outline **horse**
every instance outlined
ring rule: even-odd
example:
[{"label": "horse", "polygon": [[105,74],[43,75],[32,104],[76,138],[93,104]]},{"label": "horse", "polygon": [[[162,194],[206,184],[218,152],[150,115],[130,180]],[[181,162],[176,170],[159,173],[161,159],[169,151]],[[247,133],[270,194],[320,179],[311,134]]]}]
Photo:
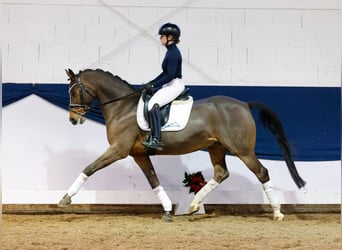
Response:
[{"label": "horse", "polygon": [[[292,159],[291,148],[284,131],[282,124],[274,112],[264,104],[256,102],[245,102],[226,96],[212,96],[207,98],[194,101],[188,123],[184,129],[176,132],[167,131],[162,132],[162,138],[164,145],[162,150],[153,152],[157,155],[179,155],[205,149],[209,153],[214,173],[213,177],[194,197],[189,208],[189,214],[193,214],[199,211],[200,205],[207,196],[221,183],[228,178],[229,172],[226,163],[226,154],[229,153],[240,158],[243,162],[256,177],[261,184],[271,206],[273,210],[273,219],[277,221],[283,220],[284,216],[277,198],[266,167],[264,167],[255,154],[256,134],[256,125],[250,109],[256,109],[264,126],[270,130],[275,137],[283,154],[287,166],[293,180],[299,189],[304,187],[306,183],[300,176]],[[143,172],[155,194],[159,199],[164,210],[162,221],[172,221],[172,203],[164,189],[160,184],[155,170],[150,159],[150,154],[142,144],[148,133],[137,126],[137,106],[142,92],[119,77],[99,69],[87,69],[75,74],[71,69],[67,69],[66,73],[69,78],[69,94],[70,98],[69,113],[69,120],[74,125],[86,121],[86,114],[93,109],[92,102],[96,99],[103,115],[107,131],[108,149],[93,162],[86,166],[69,188],[58,204],[59,207],[67,207],[72,203],[71,199],[80,189],[91,175],[118,160],[131,156]]]}]

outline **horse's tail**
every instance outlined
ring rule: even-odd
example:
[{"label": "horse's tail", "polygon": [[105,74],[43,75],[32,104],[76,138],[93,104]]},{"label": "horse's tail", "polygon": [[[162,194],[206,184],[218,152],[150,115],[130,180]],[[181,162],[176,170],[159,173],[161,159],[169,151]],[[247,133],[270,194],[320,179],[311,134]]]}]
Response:
[{"label": "horse's tail", "polygon": [[304,187],[306,183],[300,176],[293,161],[291,152],[291,148],[286,136],[282,125],[279,119],[275,113],[270,109],[261,103],[255,102],[249,102],[248,104],[251,109],[254,108],[259,112],[259,118],[263,125],[269,129],[275,137],[283,153],[285,161],[288,167],[290,173],[292,177],[298,188]]}]

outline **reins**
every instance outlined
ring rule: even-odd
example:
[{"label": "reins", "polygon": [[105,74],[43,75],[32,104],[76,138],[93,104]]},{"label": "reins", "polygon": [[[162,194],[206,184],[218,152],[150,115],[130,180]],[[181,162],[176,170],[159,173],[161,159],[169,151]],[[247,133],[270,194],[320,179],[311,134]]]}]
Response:
[{"label": "reins", "polygon": [[103,103],[98,104],[93,106],[89,106],[89,109],[98,108],[98,107],[106,105],[110,103],[117,102],[123,100],[128,99],[132,97],[140,95],[140,93],[136,92],[135,93],[131,93],[127,95],[115,98],[110,100]]}]

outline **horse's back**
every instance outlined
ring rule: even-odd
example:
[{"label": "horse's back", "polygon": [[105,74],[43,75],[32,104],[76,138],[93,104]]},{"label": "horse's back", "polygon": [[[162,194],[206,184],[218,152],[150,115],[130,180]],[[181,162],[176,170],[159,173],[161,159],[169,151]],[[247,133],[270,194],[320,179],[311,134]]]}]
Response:
[{"label": "horse's back", "polygon": [[229,115],[229,117],[234,117],[244,115],[242,116],[251,115],[249,107],[247,103],[237,99],[227,96],[212,96],[204,99],[196,100],[194,103],[194,109],[197,109],[202,111],[203,112],[218,113],[216,114],[220,116]]},{"label": "horse's back", "polygon": [[247,145],[254,144],[256,131],[255,122],[247,103],[228,96],[213,96],[207,98],[195,101],[191,119],[194,121],[193,126],[200,130],[199,126],[206,126],[205,130],[211,136],[217,138],[217,140],[223,142],[231,148],[234,146],[230,143],[236,144],[237,141],[244,147]]}]

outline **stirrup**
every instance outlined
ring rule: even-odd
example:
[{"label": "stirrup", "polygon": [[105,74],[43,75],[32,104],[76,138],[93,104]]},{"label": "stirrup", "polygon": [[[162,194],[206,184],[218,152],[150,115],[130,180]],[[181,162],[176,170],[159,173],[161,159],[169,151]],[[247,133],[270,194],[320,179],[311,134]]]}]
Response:
[{"label": "stirrup", "polygon": [[151,142],[149,146],[150,148],[159,149],[157,150],[162,150],[162,149],[164,145],[158,138],[152,138]]},{"label": "stirrup", "polygon": [[143,145],[151,149],[153,149],[162,150],[164,145],[158,138],[153,138],[149,140],[141,143],[143,144]]},{"label": "stirrup", "polygon": [[145,145],[143,146],[147,147],[151,144],[152,140],[152,135],[150,135],[146,138],[147,139],[140,144]]}]

